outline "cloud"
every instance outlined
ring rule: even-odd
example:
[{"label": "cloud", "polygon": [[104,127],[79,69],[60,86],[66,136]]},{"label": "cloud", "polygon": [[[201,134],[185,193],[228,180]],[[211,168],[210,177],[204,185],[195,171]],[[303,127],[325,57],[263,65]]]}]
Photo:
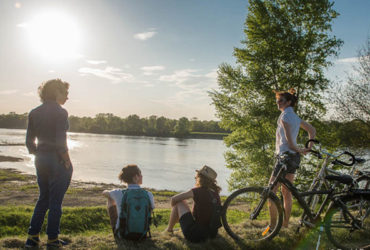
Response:
[{"label": "cloud", "polygon": [[160,76],[159,80],[162,81],[169,82],[173,82],[177,85],[178,85],[192,78],[195,78],[201,76],[199,75],[193,74],[199,70],[191,69],[184,69],[182,70],[178,70],[173,73],[174,74],[168,75],[164,75]]},{"label": "cloud", "polygon": [[134,34],[134,38],[140,40],[144,41],[149,39],[153,37],[153,36],[157,34],[157,32],[153,31],[148,31],[150,32],[146,32]]},{"label": "cloud", "polygon": [[0,91],[0,95],[9,95],[17,93],[19,91],[16,89],[10,89],[12,90],[8,90]]},{"label": "cloud", "polygon": [[359,59],[358,57],[351,57],[349,58],[345,58],[339,59],[334,62],[337,64],[345,64],[352,63],[356,63],[360,60]]},{"label": "cloud", "polygon": [[103,78],[108,79],[116,83],[123,81],[130,81],[134,80],[134,76],[131,74],[123,72],[120,68],[110,67],[112,66],[108,66],[103,69],[84,67],[79,69],[78,72],[84,74],[88,74]]},{"label": "cloud", "polygon": [[36,93],[34,92],[26,92],[28,93],[23,93],[23,96],[30,97],[35,97],[36,95]]},{"label": "cloud", "polygon": [[215,69],[203,74],[200,73],[200,70],[190,69],[184,69],[175,71],[172,75],[164,75],[160,76],[159,80],[163,82],[168,82],[180,89],[173,96],[160,100],[152,100],[152,101],[168,105],[180,104],[183,105],[188,104],[195,101],[201,101],[209,100],[208,91],[217,87],[217,70]]},{"label": "cloud", "polygon": [[205,77],[213,79],[217,79],[218,76],[217,69],[215,69],[209,72],[210,73],[205,74]]},{"label": "cloud", "polygon": [[165,67],[160,65],[156,65],[158,66],[147,66],[141,67],[141,69],[143,72],[143,74],[149,76],[149,75],[153,75],[155,71],[161,71],[165,69]]},{"label": "cloud", "polygon": [[105,64],[108,62],[104,60],[86,60],[87,63],[95,65],[104,64]]},{"label": "cloud", "polygon": [[20,28],[26,28],[30,27],[30,24],[26,22],[22,23],[15,25]]}]

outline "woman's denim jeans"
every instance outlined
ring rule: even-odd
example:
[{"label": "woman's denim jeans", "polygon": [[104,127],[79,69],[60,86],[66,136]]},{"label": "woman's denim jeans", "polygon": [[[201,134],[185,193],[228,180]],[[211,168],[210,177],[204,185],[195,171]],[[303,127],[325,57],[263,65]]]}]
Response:
[{"label": "woman's denim jeans", "polygon": [[40,194],[34,210],[29,229],[27,234],[34,235],[40,232],[47,210],[49,209],[48,217],[47,232],[49,239],[57,238],[59,233],[60,220],[62,213],[62,203],[65,193],[69,186],[72,174],[72,166],[70,169],[66,169],[58,156],[55,152],[38,152],[35,157],[35,161],[39,190]]}]

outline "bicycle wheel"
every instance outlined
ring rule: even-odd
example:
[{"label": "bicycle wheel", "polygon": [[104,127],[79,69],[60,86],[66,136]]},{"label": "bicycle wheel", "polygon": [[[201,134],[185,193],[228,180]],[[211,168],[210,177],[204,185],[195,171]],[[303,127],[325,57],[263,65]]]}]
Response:
[{"label": "bicycle wheel", "polygon": [[363,176],[361,177],[356,180],[358,185],[358,188],[361,189],[370,189],[370,178],[367,176]]},{"label": "bicycle wheel", "polygon": [[333,206],[325,216],[325,230],[330,241],[337,247],[343,249],[366,249],[370,248],[370,200],[363,197],[351,197],[351,198],[343,202],[349,212],[347,212],[340,206]]},{"label": "bicycle wheel", "polygon": [[[271,193],[269,195],[262,207],[257,218],[252,220],[250,217],[260,202],[262,197],[263,188],[257,187],[248,187],[236,191],[229,196],[225,202],[222,218],[223,225],[228,234],[235,240],[246,240],[255,241],[271,239],[278,233],[282,225],[283,219],[283,210],[280,202],[278,198],[275,194]],[[270,217],[269,206],[271,207],[272,211],[276,213],[275,225],[268,228],[270,224]]]}]

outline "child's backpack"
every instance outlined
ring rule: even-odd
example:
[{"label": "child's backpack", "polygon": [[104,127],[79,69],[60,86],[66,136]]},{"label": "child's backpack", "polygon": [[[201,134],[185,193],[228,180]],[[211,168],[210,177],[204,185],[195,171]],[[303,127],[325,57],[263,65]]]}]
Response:
[{"label": "child's backpack", "polygon": [[128,189],[122,190],[123,196],[121,207],[121,211],[119,215],[119,226],[118,231],[119,237],[130,240],[140,240],[145,238],[148,232],[150,236],[151,210],[151,204],[147,190],[141,189]]},{"label": "child's backpack", "polygon": [[221,204],[219,204],[218,200],[214,194],[210,191],[209,191],[211,203],[212,205],[212,211],[209,225],[209,229],[212,237],[216,236],[217,233],[219,228],[222,226],[221,219],[223,208]]}]

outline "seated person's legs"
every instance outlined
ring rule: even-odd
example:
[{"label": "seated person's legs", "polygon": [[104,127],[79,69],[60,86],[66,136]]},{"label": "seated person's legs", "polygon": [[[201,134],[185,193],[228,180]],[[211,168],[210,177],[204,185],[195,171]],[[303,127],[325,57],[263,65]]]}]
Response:
[{"label": "seated person's legs", "polygon": [[173,206],[171,211],[169,223],[167,228],[166,231],[171,232],[173,231],[173,227],[174,227],[176,223],[178,223],[182,215],[183,215],[186,213],[190,212],[190,209],[186,201],[180,201],[182,202],[178,202],[175,206]]}]

